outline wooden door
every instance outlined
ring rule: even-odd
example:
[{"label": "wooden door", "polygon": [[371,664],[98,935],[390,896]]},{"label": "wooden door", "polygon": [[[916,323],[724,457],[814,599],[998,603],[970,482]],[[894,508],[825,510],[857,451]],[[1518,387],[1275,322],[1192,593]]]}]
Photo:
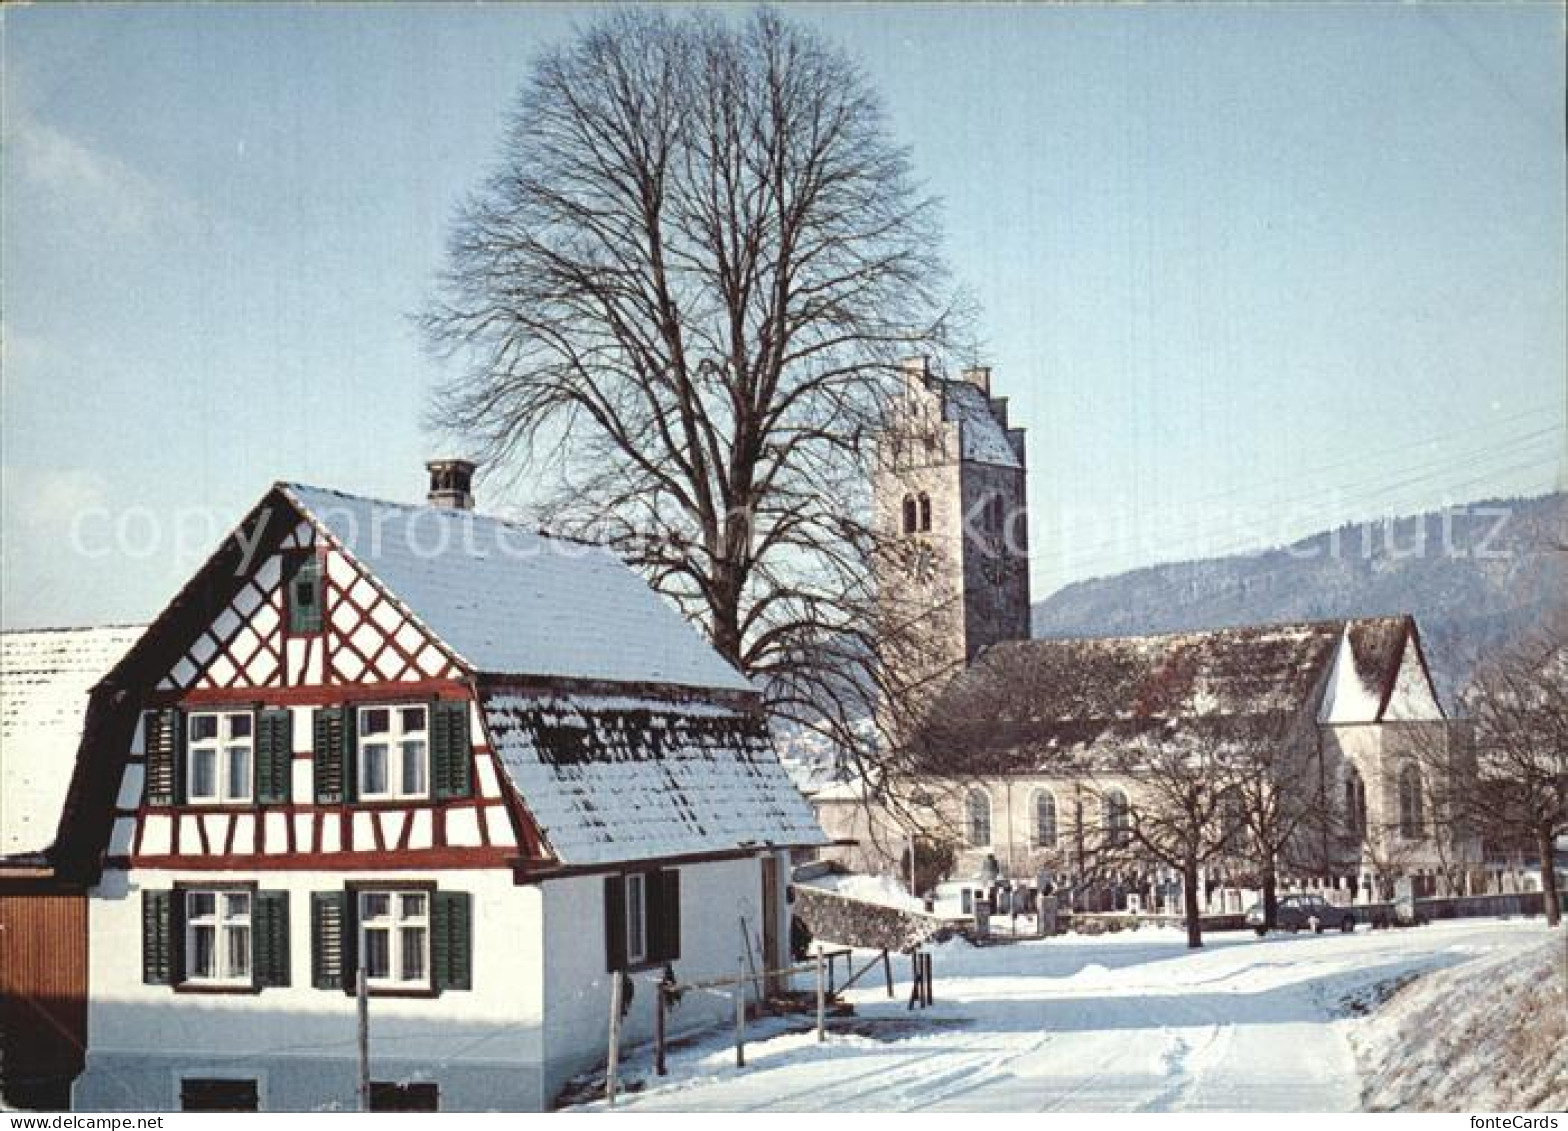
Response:
[{"label": "wooden door", "polygon": [[[785,964],[781,953],[779,923],[782,913],[782,906],[778,859],[772,855],[762,858],[762,942],[764,970],[771,971],[781,969]],[[771,995],[781,992],[784,980],[770,973],[766,979],[767,992]]]}]

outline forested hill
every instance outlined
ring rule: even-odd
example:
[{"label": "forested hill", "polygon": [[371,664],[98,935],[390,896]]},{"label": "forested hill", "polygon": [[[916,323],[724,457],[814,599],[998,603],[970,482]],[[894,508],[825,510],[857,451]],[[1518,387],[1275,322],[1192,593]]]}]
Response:
[{"label": "forested hill", "polygon": [[1270,551],[1149,567],[1069,585],[1033,607],[1034,636],[1139,634],[1236,625],[1410,612],[1416,615],[1433,673],[1447,702],[1478,657],[1534,622],[1549,602],[1560,598],[1568,584],[1563,546],[1568,545],[1568,495],[1559,493],[1535,498],[1492,500],[1392,520],[1343,526]]}]

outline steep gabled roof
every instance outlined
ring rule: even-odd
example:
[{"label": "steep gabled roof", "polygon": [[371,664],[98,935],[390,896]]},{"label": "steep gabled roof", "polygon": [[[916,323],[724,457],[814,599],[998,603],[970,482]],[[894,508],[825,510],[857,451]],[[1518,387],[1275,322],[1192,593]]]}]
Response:
[{"label": "steep gabled roof", "polygon": [[1011,468],[1022,468],[1022,462],[993,410],[986,392],[966,381],[940,378],[933,378],[942,401],[944,419],[959,423],[962,459]]},{"label": "steep gabled roof", "polygon": [[138,626],[10,631],[0,634],[0,856],[41,853],[52,844],[76,760],[90,690],[144,630]]},{"label": "steep gabled roof", "polygon": [[1274,731],[1283,719],[1317,719],[1324,705],[1355,703],[1347,717],[1322,719],[1334,722],[1383,721],[1402,678],[1410,680],[1410,654],[1424,679],[1414,621],[1407,616],[1233,628],[1137,637],[1048,639],[1002,643],[985,651],[941,696],[920,738],[935,763],[960,758],[964,769],[1023,772],[1069,758],[1090,759],[1135,740],[1186,729],[1243,732],[1249,725]]},{"label": "steep gabled roof", "polygon": [[[69,793],[56,862],[64,875],[91,879],[100,865],[121,768],[142,697],[234,595],[259,557],[273,552],[303,519],[375,581],[409,618],[440,643],[481,687],[528,687],[515,701],[485,703],[486,719],[523,803],[565,865],[731,851],[749,844],[822,844],[820,830],[770,747],[754,689],[669,605],[621,561],[604,549],[467,512],[382,502],[301,485],[276,483],[91,692],[82,747]],[[577,702],[595,754],[564,768],[558,755],[564,702]],[[620,806],[626,820],[594,823],[594,799]],[[618,707],[621,695],[651,697],[660,709]],[[556,715],[540,714],[539,696],[557,704]]]},{"label": "steep gabled roof", "polygon": [[751,690],[746,678],[724,661],[685,619],[608,549],[573,540],[545,536],[520,525],[466,511],[384,502],[296,484],[279,487],[324,534],[379,580],[413,617],[453,650],[474,673],[657,684],[736,691]]},{"label": "steep gabled roof", "polygon": [[709,701],[586,693],[534,692],[504,686],[487,689],[482,705],[493,748],[555,857],[567,867],[727,852],[764,846],[813,846],[827,843],[809,806],[777,758],[760,713]]}]

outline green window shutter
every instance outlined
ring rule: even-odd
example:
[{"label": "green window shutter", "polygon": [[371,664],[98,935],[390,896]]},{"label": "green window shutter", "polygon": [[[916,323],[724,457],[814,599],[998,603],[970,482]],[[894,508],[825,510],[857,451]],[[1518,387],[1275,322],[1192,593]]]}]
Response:
[{"label": "green window shutter", "polygon": [[352,802],[357,798],[357,728],[358,708],[349,704],[343,710],[342,737],[342,762],[344,781],[344,800]]},{"label": "green window shutter", "polygon": [[287,804],[291,799],[292,777],[292,711],[285,709],[265,709],[259,712],[257,727],[257,748],[255,765],[256,781],[255,795],[260,804]]},{"label": "green window shutter", "polygon": [[156,891],[143,889],[142,896],[143,981],[147,984],[166,985],[174,983],[172,893],[167,890]]},{"label": "green window shutter", "polygon": [[149,711],[144,714],[144,743],[145,765],[144,794],[147,805],[168,806],[184,801],[184,779],[183,757],[184,726],[180,711],[173,707]]},{"label": "green window shutter", "polygon": [[625,879],[619,875],[611,875],[604,878],[606,968],[611,972],[624,970],[627,964],[626,951],[626,924]]},{"label": "green window shutter", "polygon": [[650,870],[643,873],[645,948],[646,959],[651,962],[664,960],[665,938],[665,913],[661,878],[663,873],[658,870]]},{"label": "green window shutter", "polygon": [[287,891],[260,891],[255,894],[252,916],[253,960],[256,983],[259,987],[282,987],[290,984],[289,908]]},{"label": "green window shutter", "polygon": [[311,893],[312,983],[315,988],[353,992],[357,965],[356,929],[350,893],[343,891]]},{"label": "green window shutter", "polygon": [[432,969],[433,983],[437,991],[472,989],[472,932],[471,895],[465,892],[438,891],[432,894]]},{"label": "green window shutter", "polygon": [[650,932],[655,950],[654,956],[658,961],[673,962],[680,958],[681,938],[680,872],[674,868],[651,873],[647,888],[652,892],[650,907],[657,910],[657,931],[650,923]]},{"label": "green window shutter", "polygon": [[353,707],[327,707],[316,709],[313,724],[313,768],[315,799],[318,804],[339,804],[351,800],[353,795],[352,725],[354,714]]},{"label": "green window shutter", "polygon": [[472,796],[471,767],[471,747],[468,731],[468,703],[459,701],[435,701],[431,707],[431,778],[435,797],[439,799],[464,798]]},{"label": "green window shutter", "polygon": [[322,627],[322,592],[320,563],[313,551],[288,557],[285,565],[289,628],[290,634],[307,634],[319,632]]}]

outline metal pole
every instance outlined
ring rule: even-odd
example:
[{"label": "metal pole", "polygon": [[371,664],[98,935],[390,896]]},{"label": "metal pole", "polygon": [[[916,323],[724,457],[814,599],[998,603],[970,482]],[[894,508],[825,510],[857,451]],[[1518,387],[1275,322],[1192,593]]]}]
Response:
[{"label": "metal pole", "polygon": [[745,1004],[746,971],[744,957],[737,958],[737,978],[734,992],[735,1008],[736,1067],[745,1067],[744,1050]]},{"label": "metal pole", "polygon": [[369,1057],[368,984],[362,952],[356,973],[357,1046],[358,1052],[358,1089],[359,1111],[366,1112],[371,1111],[371,1089]]},{"label": "metal pole", "polygon": [[816,951],[816,1014],[817,1038],[819,1042],[825,1041],[825,1021],[826,987],[822,945],[818,943]]}]

